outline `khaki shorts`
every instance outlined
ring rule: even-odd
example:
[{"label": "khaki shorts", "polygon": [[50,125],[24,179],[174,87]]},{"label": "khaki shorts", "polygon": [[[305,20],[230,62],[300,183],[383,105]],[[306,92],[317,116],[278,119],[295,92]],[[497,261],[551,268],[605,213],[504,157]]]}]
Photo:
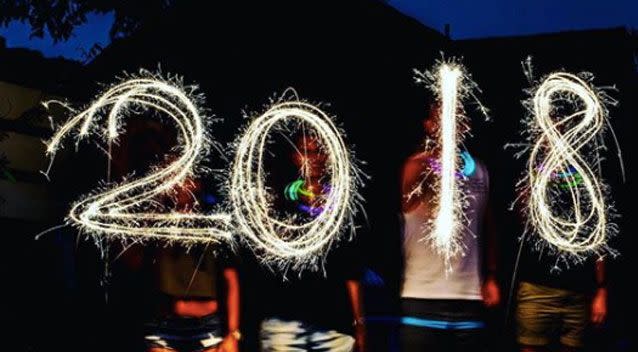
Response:
[{"label": "khaki shorts", "polygon": [[560,338],[560,343],[568,347],[581,348],[584,344],[584,337],[589,318],[589,307],[587,295],[580,293],[561,289],[557,289],[521,281],[518,289],[517,322],[517,340],[519,344],[531,346],[546,346],[554,342],[556,337]]}]

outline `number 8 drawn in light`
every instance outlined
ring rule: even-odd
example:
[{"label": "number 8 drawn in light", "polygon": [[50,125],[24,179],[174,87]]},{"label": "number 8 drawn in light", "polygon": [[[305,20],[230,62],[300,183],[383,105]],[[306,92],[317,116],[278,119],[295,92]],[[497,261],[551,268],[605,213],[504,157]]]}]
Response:
[{"label": "number 8 drawn in light", "polygon": [[[603,131],[606,123],[606,110],[595,88],[588,82],[576,75],[564,72],[550,74],[537,88],[531,102],[533,110],[535,143],[531,149],[527,169],[527,178],[529,185],[528,213],[529,221],[538,235],[562,254],[568,254],[576,257],[591,253],[602,253],[606,251],[608,232],[614,232],[615,226],[609,223],[609,212],[613,210],[608,203],[608,196],[605,191],[606,187],[600,176],[600,159],[597,138]],[[563,117],[555,106],[561,103],[574,105],[576,111]],[[553,185],[556,174],[561,174],[568,181],[567,185],[557,189]],[[561,196],[569,200],[563,201]]]}]

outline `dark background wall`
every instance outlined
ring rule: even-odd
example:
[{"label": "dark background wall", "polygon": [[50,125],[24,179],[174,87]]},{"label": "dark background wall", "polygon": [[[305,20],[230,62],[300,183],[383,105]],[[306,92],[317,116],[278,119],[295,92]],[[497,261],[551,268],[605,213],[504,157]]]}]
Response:
[{"label": "dark background wall", "polygon": [[[360,243],[365,250],[368,266],[381,275],[387,286],[366,290],[369,314],[393,314],[397,302],[394,298],[400,277],[398,177],[403,160],[416,148],[422,136],[421,123],[427,112],[429,93],[414,83],[412,70],[428,68],[441,56],[439,51],[461,56],[484,93],[481,100],[492,110],[493,123],[474,123],[474,138],[468,143],[492,170],[493,198],[502,236],[503,295],[507,293],[520,225],[507,209],[513,197],[513,185],[524,165],[502,148],[505,143],[518,140],[519,122],[524,113],[520,100],[527,85],[520,62],[531,54],[539,76],[556,69],[595,72],[598,84],[618,84],[620,107],[612,109],[612,121],[624,147],[629,182],[621,184],[618,170],[611,154],[604,171],[612,186],[621,215],[621,237],[613,244],[624,254],[611,265],[612,309],[610,324],[601,339],[609,340],[608,349],[622,350],[631,329],[630,310],[635,308],[630,291],[622,288],[634,265],[630,252],[633,247],[631,208],[633,152],[631,135],[636,114],[636,38],[622,29],[538,36],[453,42],[378,1],[349,1],[275,2],[207,4],[186,2],[129,38],[117,40],[88,65],[64,77],[65,92],[77,102],[88,101],[100,88],[100,83],[109,83],[122,71],[135,72],[139,67],[183,75],[186,82],[198,83],[207,98],[207,106],[225,122],[217,125],[213,135],[222,142],[230,142],[243,122],[241,110],[260,111],[269,98],[293,86],[303,99],[330,104],[324,108],[340,121],[359,158],[367,162],[363,170],[371,177],[363,191],[369,223],[361,218]],[[126,350],[133,338],[141,315],[124,319],[121,315],[144,304],[139,277],[129,276],[113,263],[114,274],[107,285],[102,285],[104,268],[93,243],[74,239],[73,230],[58,231],[36,242],[31,235],[56,223],[30,223],[2,220],[2,232],[9,234],[5,243],[10,299],[17,314],[10,315],[17,332],[15,336],[27,351],[57,348],[91,350]],[[52,186],[58,188],[57,198],[68,202],[95,185],[103,176],[105,161],[85,145],[80,151],[57,164]],[[244,276],[245,319],[251,324],[249,295],[260,291]],[[493,322],[497,330],[507,330],[503,310],[494,313]],[[497,334],[493,344],[511,348],[511,334]],[[379,351],[387,336],[380,332],[371,334]]]}]

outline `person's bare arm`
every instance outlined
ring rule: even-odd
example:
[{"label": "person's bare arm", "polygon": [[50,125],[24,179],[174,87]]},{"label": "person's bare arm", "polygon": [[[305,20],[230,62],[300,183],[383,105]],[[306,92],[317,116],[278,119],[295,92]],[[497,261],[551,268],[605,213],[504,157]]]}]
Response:
[{"label": "person's bare arm", "polygon": [[223,274],[226,282],[227,292],[227,312],[228,334],[220,346],[219,351],[224,352],[238,352],[238,342],[241,338],[241,334],[239,329],[240,323],[240,292],[238,275],[236,269],[232,268],[225,268]]},{"label": "person's bare arm", "polygon": [[362,300],[361,286],[358,280],[347,280],[346,283],[348,293],[353,313],[353,322],[355,329],[355,337],[357,349],[358,352],[364,352],[366,349],[365,343],[366,335],[365,324]]},{"label": "person's bare arm", "polygon": [[424,177],[423,173],[425,169],[425,163],[426,157],[424,153],[410,156],[404,164],[401,177],[402,209],[405,213],[415,208],[422,199],[422,195],[414,191],[420,187],[422,192],[425,192]]},{"label": "person's bare arm", "polygon": [[596,261],[595,274],[597,286],[596,292],[592,300],[591,315],[591,319],[594,324],[599,325],[605,321],[607,314],[607,302],[608,294],[606,284],[606,271],[604,258],[601,258]]},{"label": "person's bare arm", "polygon": [[486,254],[486,268],[489,275],[494,275],[497,273],[498,265],[498,252],[499,250],[498,233],[495,223],[494,217],[491,206],[489,204],[486,210],[485,221],[485,227],[487,243]]},{"label": "person's bare arm", "polygon": [[134,272],[138,272],[142,269],[144,262],[144,254],[147,249],[143,246],[139,244],[126,245],[124,244],[116,244],[116,251],[120,253],[119,259],[126,265],[127,269]]},{"label": "person's bare arm", "polygon": [[484,255],[486,274],[482,290],[483,299],[486,306],[491,307],[499,305],[501,299],[497,276],[498,264],[498,253],[499,249],[498,234],[494,220],[493,214],[490,205],[488,204],[485,214],[485,224],[484,228],[485,234]]}]

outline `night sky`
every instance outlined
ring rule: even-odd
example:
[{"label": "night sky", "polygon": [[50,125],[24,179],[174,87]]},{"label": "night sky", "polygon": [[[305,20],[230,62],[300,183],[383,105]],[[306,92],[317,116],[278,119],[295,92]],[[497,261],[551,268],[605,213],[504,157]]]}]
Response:
[{"label": "night sky", "polygon": [[[455,39],[518,35],[560,31],[623,26],[638,28],[638,0],[547,0],[523,1],[501,0],[439,0],[435,1],[419,0],[389,0],[388,3],[404,13],[441,32],[447,22],[451,25],[451,36]],[[8,47],[26,47],[42,51],[45,56],[52,57],[61,56],[78,60],[83,60],[83,52],[88,50],[97,42],[103,46],[109,43],[108,32],[113,20],[112,14],[90,16],[86,24],[77,28],[72,39],[67,42],[54,44],[50,38],[29,39],[29,25],[16,22],[5,28],[0,28],[0,36],[6,37]]]},{"label": "night sky", "polygon": [[109,31],[114,19],[113,13],[107,14],[93,14],[89,15],[85,24],[76,28],[72,37],[66,42],[59,42],[54,44],[52,39],[47,35],[43,38],[29,38],[30,32],[30,25],[18,22],[13,22],[7,27],[0,27],[0,36],[5,37],[7,42],[7,47],[24,47],[41,51],[46,57],[55,57],[62,56],[71,59],[82,61],[84,60],[83,53],[91,49],[94,44],[98,43],[104,47],[110,42],[109,37]]},{"label": "night sky", "polygon": [[519,35],[572,30],[626,26],[638,28],[638,0],[632,0],[506,0],[390,0],[389,3],[404,13],[441,32],[447,22],[451,25],[451,38],[458,39]]}]

